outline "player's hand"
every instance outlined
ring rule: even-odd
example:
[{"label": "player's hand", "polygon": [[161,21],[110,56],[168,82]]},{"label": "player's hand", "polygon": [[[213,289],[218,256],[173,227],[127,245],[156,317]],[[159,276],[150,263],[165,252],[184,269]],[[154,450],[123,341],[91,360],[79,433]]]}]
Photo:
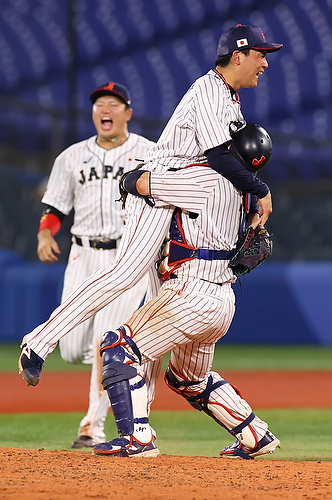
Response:
[{"label": "player's hand", "polygon": [[247,219],[249,224],[254,228],[255,228],[259,225],[260,219],[260,217],[258,213],[253,213],[249,214]]},{"label": "player's hand", "polygon": [[58,257],[55,255],[61,253],[56,240],[52,236],[50,230],[47,228],[39,232],[37,237],[38,241],[37,254],[41,262],[46,263],[52,263],[58,261]]},{"label": "player's hand", "polygon": [[270,191],[266,196],[260,199],[258,199],[259,211],[259,218],[251,225],[254,229],[259,225],[263,228],[269,217],[269,216],[272,212],[272,199]]}]

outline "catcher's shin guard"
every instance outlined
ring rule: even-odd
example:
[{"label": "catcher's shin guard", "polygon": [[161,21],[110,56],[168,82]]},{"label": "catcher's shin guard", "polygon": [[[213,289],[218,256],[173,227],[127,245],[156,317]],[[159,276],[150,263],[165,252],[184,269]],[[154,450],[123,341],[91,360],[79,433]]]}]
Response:
[{"label": "catcher's shin guard", "polygon": [[[147,392],[145,379],[138,374],[136,368],[130,364],[139,362],[140,358],[140,354],[136,346],[126,333],[125,327],[121,327],[115,332],[107,332],[104,336],[101,345],[101,353],[103,361],[102,376],[102,383],[103,387],[107,392],[120,436],[129,436],[133,435],[139,443],[146,443],[151,442],[152,438],[147,412]],[[134,355],[130,354],[127,350],[129,343]]]},{"label": "catcher's shin guard", "polygon": [[[251,424],[257,418],[247,403],[242,399],[237,390],[215,372],[210,372],[205,380],[196,382],[187,381],[182,378],[180,374],[175,374],[173,368],[169,367],[165,373],[165,383],[173,390],[184,397],[196,410],[203,411],[234,436],[244,445],[250,448],[254,448],[257,444],[259,438]],[[222,398],[218,393],[222,392]]]}]

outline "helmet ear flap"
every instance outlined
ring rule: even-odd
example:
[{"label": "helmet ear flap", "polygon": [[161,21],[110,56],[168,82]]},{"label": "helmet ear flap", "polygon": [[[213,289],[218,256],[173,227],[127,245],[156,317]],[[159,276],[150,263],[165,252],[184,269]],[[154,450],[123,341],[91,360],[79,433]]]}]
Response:
[{"label": "helmet ear flap", "polygon": [[238,128],[234,131],[230,128],[231,132],[230,133],[232,140],[230,147],[230,151],[235,158],[250,172],[255,173],[267,165],[271,159],[272,153],[272,140],[268,133],[264,128],[257,124],[252,123],[248,123],[244,126]]}]

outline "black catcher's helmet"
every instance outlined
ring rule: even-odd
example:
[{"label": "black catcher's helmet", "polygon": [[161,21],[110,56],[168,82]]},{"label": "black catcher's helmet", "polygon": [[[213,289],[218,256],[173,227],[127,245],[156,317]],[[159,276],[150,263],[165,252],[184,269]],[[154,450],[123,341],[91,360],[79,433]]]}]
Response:
[{"label": "black catcher's helmet", "polygon": [[230,125],[230,132],[232,140],[230,151],[237,160],[241,162],[244,167],[251,172],[254,173],[266,166],[270,160],[272,155],[272,141],[266,130],[258,124],[250,123],[245,124],[238,122],[232,122]]}]

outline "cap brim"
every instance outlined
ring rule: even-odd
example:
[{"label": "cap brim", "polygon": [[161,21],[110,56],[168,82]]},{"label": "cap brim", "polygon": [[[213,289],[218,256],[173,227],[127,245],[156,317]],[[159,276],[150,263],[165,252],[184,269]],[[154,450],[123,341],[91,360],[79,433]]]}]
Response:
[{"label": "cap brim", "polygon": [[127,102],[127,101],[123,95],[117,92],[112,90],[113,91],[103,89],[97,90],[93,91],[90,95],[90,99],[93,104],[98,98],[107,95],[109,95],[117,97],[123,101],[126,105],[130,105],[130,101]]},{"label": "cap brim", "polygon": [[262,44],[260,47],[256,46],[250,47],[255,50],[260,50],[270,52],[274,52],[280,50],[283,46],[283,44],[269,43],[271,44],[265,43],[267,44]]}]

